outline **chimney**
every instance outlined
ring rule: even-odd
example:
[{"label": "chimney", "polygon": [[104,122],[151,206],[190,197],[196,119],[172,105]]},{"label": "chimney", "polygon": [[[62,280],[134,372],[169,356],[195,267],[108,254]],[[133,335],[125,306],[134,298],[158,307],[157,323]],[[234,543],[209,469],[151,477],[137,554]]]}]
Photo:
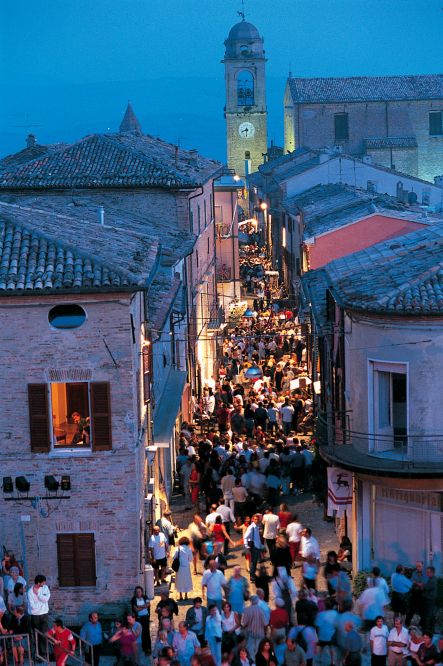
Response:
[{"label": "chimney", "polygon": [[36,139],[35,135],[30,133],[27,137],[26,140],[26,144],[27,148],[31,148],[36,145]]},{"label": "chimney", "polygon": [[102,204],[99,208],[99,220],[101,225],[104,226],[105,222],[105,210],[103,205]]}]

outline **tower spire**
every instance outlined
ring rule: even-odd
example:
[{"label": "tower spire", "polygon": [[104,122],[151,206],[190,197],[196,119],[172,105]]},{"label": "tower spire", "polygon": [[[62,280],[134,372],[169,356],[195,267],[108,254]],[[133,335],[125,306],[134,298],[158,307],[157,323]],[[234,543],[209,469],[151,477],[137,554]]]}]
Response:
[{"label": "tower spire", "polygon": [[120,133],[133,132],[141,134],[142,132],[141,126],[135,114],[130,101],[129,101],[123,118],[120,125],[119,130]]}]

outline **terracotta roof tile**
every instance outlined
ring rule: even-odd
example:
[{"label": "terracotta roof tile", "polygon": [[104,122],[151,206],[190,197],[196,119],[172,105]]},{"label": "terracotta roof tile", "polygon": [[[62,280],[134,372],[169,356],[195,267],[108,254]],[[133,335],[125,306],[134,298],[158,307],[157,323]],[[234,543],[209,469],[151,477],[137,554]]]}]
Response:
[{"label": "terracotta roof tile", "polygon": [[310,78],[292,78],[288,80],[292,98],[295,103],[319,103],[400,100],[404,101],[411,100],[443,99],[443,74],[429,75],[375,76],[362,77]]}]

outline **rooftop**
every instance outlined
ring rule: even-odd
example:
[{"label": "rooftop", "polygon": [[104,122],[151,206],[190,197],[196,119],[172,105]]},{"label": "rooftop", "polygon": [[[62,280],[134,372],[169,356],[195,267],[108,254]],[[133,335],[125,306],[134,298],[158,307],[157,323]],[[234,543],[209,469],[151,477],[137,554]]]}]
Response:
[{"label": "rooftop", "polygon": [[366,77],[318,78],[289,78],[288,81],[292,98],[295,103],[319,103],[380,101],[399,100],[403,101],[414,100],[443,99],[443,74],[429,75],[375,76]]},{"label": "rooftop", "polygon": [[305,290],[309,295],[311,302],[316,301],[317,321],[321,324],[325,323],[326,288],[329,288],[336,301],[343,307],[369,313],[415,316],[443,315],[443,221],[439,221],[417,231],[379,243],[353,254],[336,259],[320,269],[308,273],[302,278]]},{"label": "rooftop", "polygon": [[295,214],[302,210],[304,215],[304,238],[307,239],[327,233],[375,213],[399,215],[405,219],[427,223],[423,216],[423,211],[414,211],[394,197],[383,194],[372,193],[364,190],[341,184],[317,185],[300,195],[284,199],[282,203],[284,209],[291,214]]},{"label": "rooftop", "polygon": [[143,288],[155,265],[159,246],[148,242],[139,234],[97,224],[89,224],[87,235],[84,226],[78,219],[39,208],[0,202],[0,296],[37,291],[47,293],[60,292],[105,291],[131,291]]},{"label": "rooftop", "polygon": [[142,237],[149,245],[161,243],[162,247],[162,265],[171,266],[191,251],[195,243],[195,236],[171,223],[170,215],[157,209],[155,215],[143,209],[138,210],[133,197],[129,203],[124,195],[101,197],[97,192],[85,192],[68,194],[60,193],[39,194],[27,193],[0,193],[0,202],[21,205],[30,208],[42,209],[54,215],[65,214],[70,219],[74,219],[82,228],[81,238],[88,236],[90,224],[94,228],[100,218],[100,205],[104,206],[104,218],[106,227],[117,230],[124,230]]},{"label": "rooftop", "polygon": [[131,131],[125,131],[119,134],[97,134],[88,136],[73,144],[40,154],[29,161],[20,159],[17,154],[4,158],[0,164],[0,189],[44,189],[152,187],[168,189],[193,188],[204,183],[221,170],[222,164],[203,157],[195,151],[185,150],[154,137]]}]

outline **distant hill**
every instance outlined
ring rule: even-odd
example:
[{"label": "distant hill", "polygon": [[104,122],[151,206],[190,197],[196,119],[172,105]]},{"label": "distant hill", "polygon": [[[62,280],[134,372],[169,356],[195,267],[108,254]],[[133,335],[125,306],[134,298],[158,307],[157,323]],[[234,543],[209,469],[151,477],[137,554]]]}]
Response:
[{"label": "distant hill", "polygon": [[[175,143],[179,140],[184,147],[198,149],[203,155],[226,161],[225,130],[223,114],[224,100],[224,80],[221,76],[215,79],[199,78],[163,78],[141,81],[73,85],[66,83],[42,87],[28,86],[13,86],[3,90],[0,118],[0,157],[22,149],[28,129],[16,125],[36,124],[29,131],[35,133],[39,143],[71,142],[84,136],[96,132],[117,131],[128,100],[132,103],[144,132]],[[283,94],[285,78],[269,78],[268,83],[269,140],[281,145],[283,140]]]}]

